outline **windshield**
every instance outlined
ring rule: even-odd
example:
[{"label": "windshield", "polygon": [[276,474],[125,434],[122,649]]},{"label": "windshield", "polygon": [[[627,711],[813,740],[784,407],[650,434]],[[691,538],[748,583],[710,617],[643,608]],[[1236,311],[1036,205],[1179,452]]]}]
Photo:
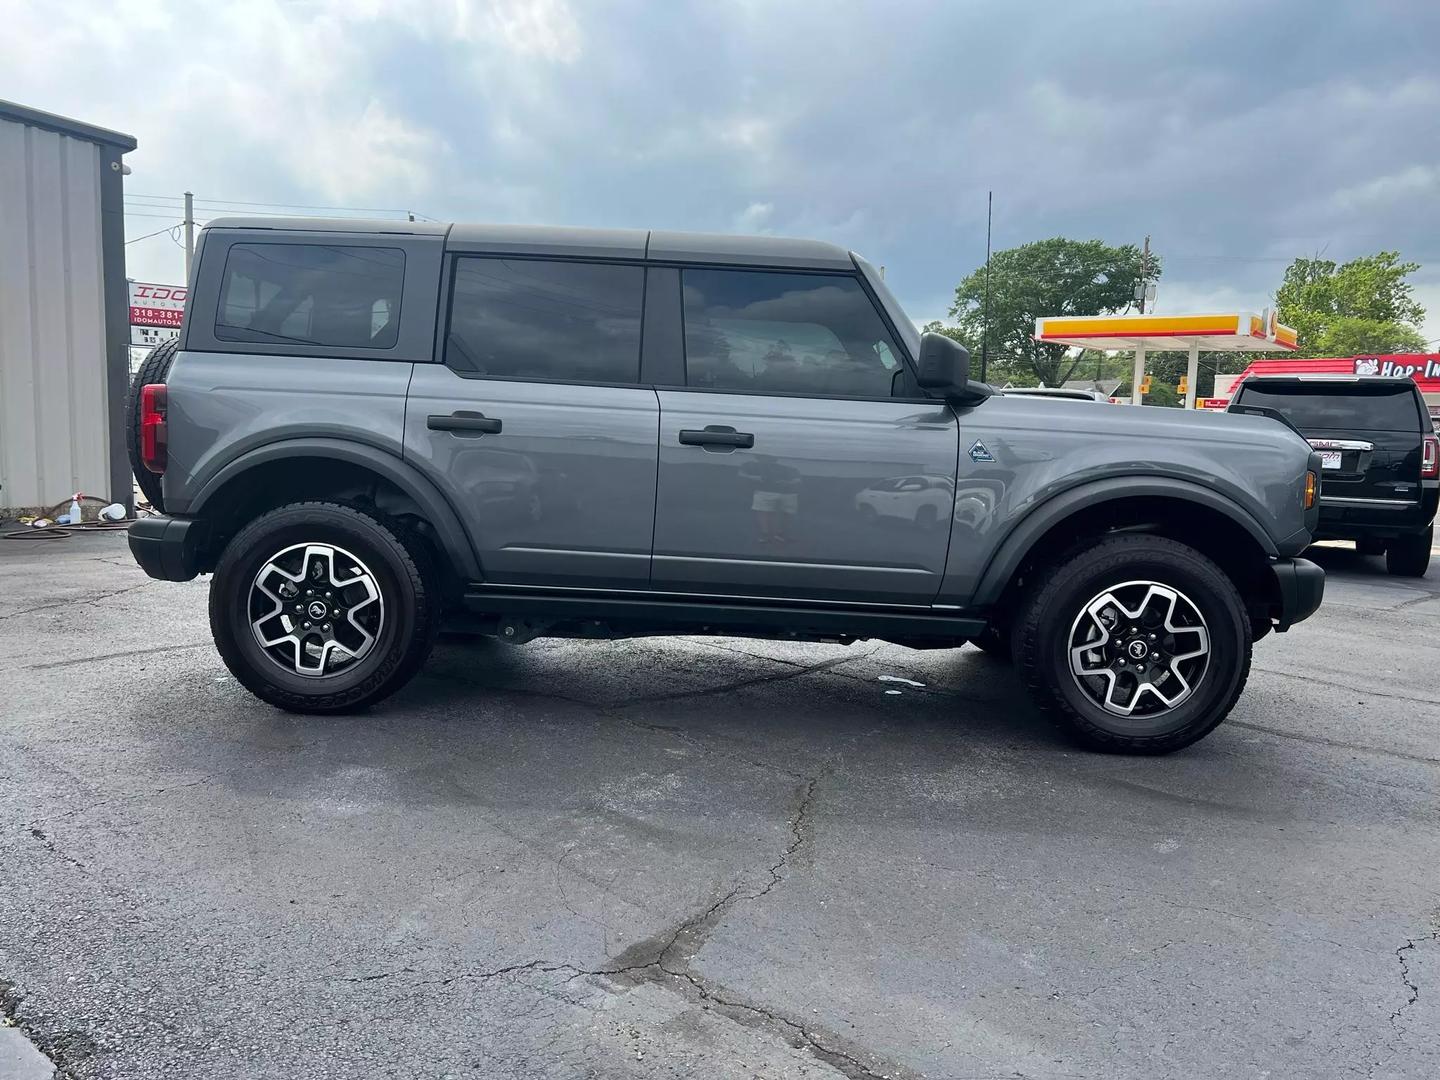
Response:
[{"label": "windshield", "polygon": [[1236,401],[1241,404],[1263,406],[1276,409],[1302,431],[1324,428],[1346,428],[1394,431],[1415,431],[1420,425],[1414,391],[1410,385],[1347,383],[1286,383],[1264,384],[1252,382],[1244,384]]}]

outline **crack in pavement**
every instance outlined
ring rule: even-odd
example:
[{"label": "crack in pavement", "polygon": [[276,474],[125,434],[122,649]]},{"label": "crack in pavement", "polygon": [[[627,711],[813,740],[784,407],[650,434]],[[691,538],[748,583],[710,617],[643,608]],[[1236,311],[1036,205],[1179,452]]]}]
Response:
[{"label": "crack in pavement", "polygon": [[[833,1034],[816,1030],[777,1011],[736,998],[728,989],[694,974],[689,966],[709,935],[737,904],[763,897],[779,884],[797,853],[810,841],[809,821],[819,782],[830,772],[828,766],[806,780],[797,791],[797,806],[788,823],[790,840],[775,862],[766,867],[767,884],[746,894],[744,879],[704,908],[681,921],[671,932],[646,939],[615,955],[613,965],[593,969],[542,958],[434,979],[420,980],[420,985],[448,985],[464,980],[514,979],[530,973],[566,973],[566,983],[585,977],[650,983],[700,1002],[710,1002],[732,1012],[741,1012],[767,1022],[773,1031],[790,1034],[786,1041],[854,1080],[899,1080],[911,1074],[891,1065],[888,1072],[877,1071],[855,1055],[840,1048]],[[411,967],[363,975],[336,977],[332,981],[356,984],[374,982],[414,973]]]},{"label": "crack in pavement", "polygon": [[1425,937],[1406,939],[1406,944],[1394,950],[1401,968],[1401,979],[1408,993],[1408,999],[1403,1003],[1390,1015],[1389,1020],[1392,1025],[1399,1027],[1397,1022],[1402,1014],[1419,1000],[1420,992],[1419,986],[1411,979],[1409,963],[1406,954],[1414,951],[1419,943],[1440,940],[1440,928],[1437,928]]},{"label": "crack in pavement", "polygon": [[105,806],[158,797],[168,793],[204,785],[212,781],[214,776],[208,774],[199,778],[151,790],[127,793],[101,799],[86,806],[73,809],[61,814],[53,820],[63,821]]},{"label": "crack in pavement", "polygon": [[813,673],[825,671],[843,664],[862,659],[872,654],[876,650],[872,649],[867,653],[838,657],[812,664],[800,666],[793,670],[769,674],[714,687],[691,690],[665,692],[633,698],[623,703],[607,708],[616,709],[630,708],[639,705],[721,695],[754,686],[786,681]]},{"label": "crack in pavement", "polygon": [[1404,701],[1433,706],[1437,704],[1436,700],[1357,687],[1349,684],[1323,678],[1316,675],[1297,674],[1293,672],[1252,666],[1252,671],[1313,684],[1318,684],[1367,696]]},{"label": "crack in pavement", "polygon": [[1379,748],[1303,733],[1288,731],[1247,721],[1229,719],[1225,722],[1224,727],[1237,727],[1256,731],[1274,736],[1332,748],[1350,750],[1428,765],[1440,765],[1440,758],[1434,758],[1398,751]]},{"label": "crack in pavement", "polygon": [[0,621],[2,621],[37,612],[76,605],[93,606],[104,600],[150,587],[159,582],[147,579],[139,584],[90,596],[81,596],[45,604],[0,615]]},{"label": "crack in pavement", "polygon": [[84,869],[86,864],[59,849],[49,834],[39,827],[31,827],[29,831],[30,835],[37,840],[51,853],[57,856],[67,863],[77,868]]},{"label": "crack in pavement", "polygon": [[745,898],[748,900],[755,900],[769,893],[783,878],[782,871],[788,868],[790,860],[808,840],[807,823],[816,788],[821,778],[828,772],[828,768],[823,770],[808,781],[801,797],[797,811],[791,822],[792,841],[781,854],[778,860],[767,869],[771,880],[761,889]]},{"label": "crack in pavement", "polygon": [[207,640],[202,642],[171,645],[103,654],[66,660],[28,665],[25,670],[37,671],[69,667],[120,658],[128,658],[177,651],[204,648],[213,648],[213,641]]}]

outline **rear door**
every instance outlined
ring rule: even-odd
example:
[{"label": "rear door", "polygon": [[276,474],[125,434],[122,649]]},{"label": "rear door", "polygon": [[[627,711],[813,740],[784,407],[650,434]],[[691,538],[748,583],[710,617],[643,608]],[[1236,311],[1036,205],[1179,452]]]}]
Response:
[{"label": "rear door", "polygon": [[638,385],[645,269],[638,264],[485,255],[454,256],[442,363],[417,364],[410,384],[405,421],[405,456],[422,467],[450,495],[470,534],[487,582],[576,587],[644,588],[648,582],[655,499],[658,405],[655,390]]},{"label": "rear door", "polygon": [[685,388],[660,388],[660,455],[652,581],[656,589],[703,593],[870,603],[929,604],[938,591],[947,554],[958,446],[956,417],[943,402],[918,397],[893,336],[855,275],[739,269],[682,269]]},{"label": "rear door", "polygon": [[1384,381],[1276,380],[1246,381],[1236,403],[1270,407],[1282,412],[1322,456],[1323,479],[1322,498],[1335,506],[1337,499],[1374,507],[1398,509],[1420,501],[1422,441],[1429,428],[1413,384],[1407,380]]}]

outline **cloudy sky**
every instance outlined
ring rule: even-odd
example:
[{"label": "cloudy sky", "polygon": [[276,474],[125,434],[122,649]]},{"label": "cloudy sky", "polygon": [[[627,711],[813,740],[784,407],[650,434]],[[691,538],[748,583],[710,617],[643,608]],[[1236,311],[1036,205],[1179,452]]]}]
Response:
[{"label": "cloudy sky", "polygon": [[[829,238],[886,265],[889,282],[918,322],[945,314],[956,281],[983,260],[986,192],[993,189],[996,248],[1056,235],[1139,243],[1147,232],[1165,262],[1160,311],[1264,307],[1291,257],[1320,252],[1340,260],[1389,246],[1426,265],[1416,281],[1431,312],[1426,337],[1440,338],[1440,9],[1435,0],[1194,0],[1190,2],[751,0],[188,0],[8,0],[0,54],[0,97],[135,134],[126,235],[136,238],[179,220],[176,197],[189,187],[209,217],[225,202],[371,208],[452,220],[554,223],[773,233]],[[182,253],[165,233],[128,245],[131,277],[178,281]]]}]

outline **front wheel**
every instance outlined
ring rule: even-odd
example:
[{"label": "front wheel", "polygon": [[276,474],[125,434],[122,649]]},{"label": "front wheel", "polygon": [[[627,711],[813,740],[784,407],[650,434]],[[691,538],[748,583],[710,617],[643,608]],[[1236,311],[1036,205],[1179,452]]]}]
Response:
[{"label": "front wheel", "polygon": [[1199,740],[1220,723],[1232,708],[1248,677],[1252,642],[1251,622],[1232,580],[1200,552],[1168,538],[1139,534],[1111,536],[1073,550],[1051,566],[1027,592],[1013,630],[1012,647],[1021,673],[1038,704],[1088,747],[1104,751],[1149,754],[1169,753]]},{"label": "front wheel", "polygon": [[1386,552],[1387,569],[1390,575],[1408,577],[1424,577],[1428,569],[1433,541],[1433,524],[1420,533],[1403,536],[1389,542]]},{"label": "front wheel", "polygon": [[318,501],[281,506],[250,523],[227,544],[212,579],[209,610],[212,632],[221,657],[236,679],[256,696],[286,710],[305,713],[332,713],[362,709],[398,690],[419,670],[431,650],[439,627],[440,601],[437,576],[424,543],[399,533],[378,518],[349,506]]}]

